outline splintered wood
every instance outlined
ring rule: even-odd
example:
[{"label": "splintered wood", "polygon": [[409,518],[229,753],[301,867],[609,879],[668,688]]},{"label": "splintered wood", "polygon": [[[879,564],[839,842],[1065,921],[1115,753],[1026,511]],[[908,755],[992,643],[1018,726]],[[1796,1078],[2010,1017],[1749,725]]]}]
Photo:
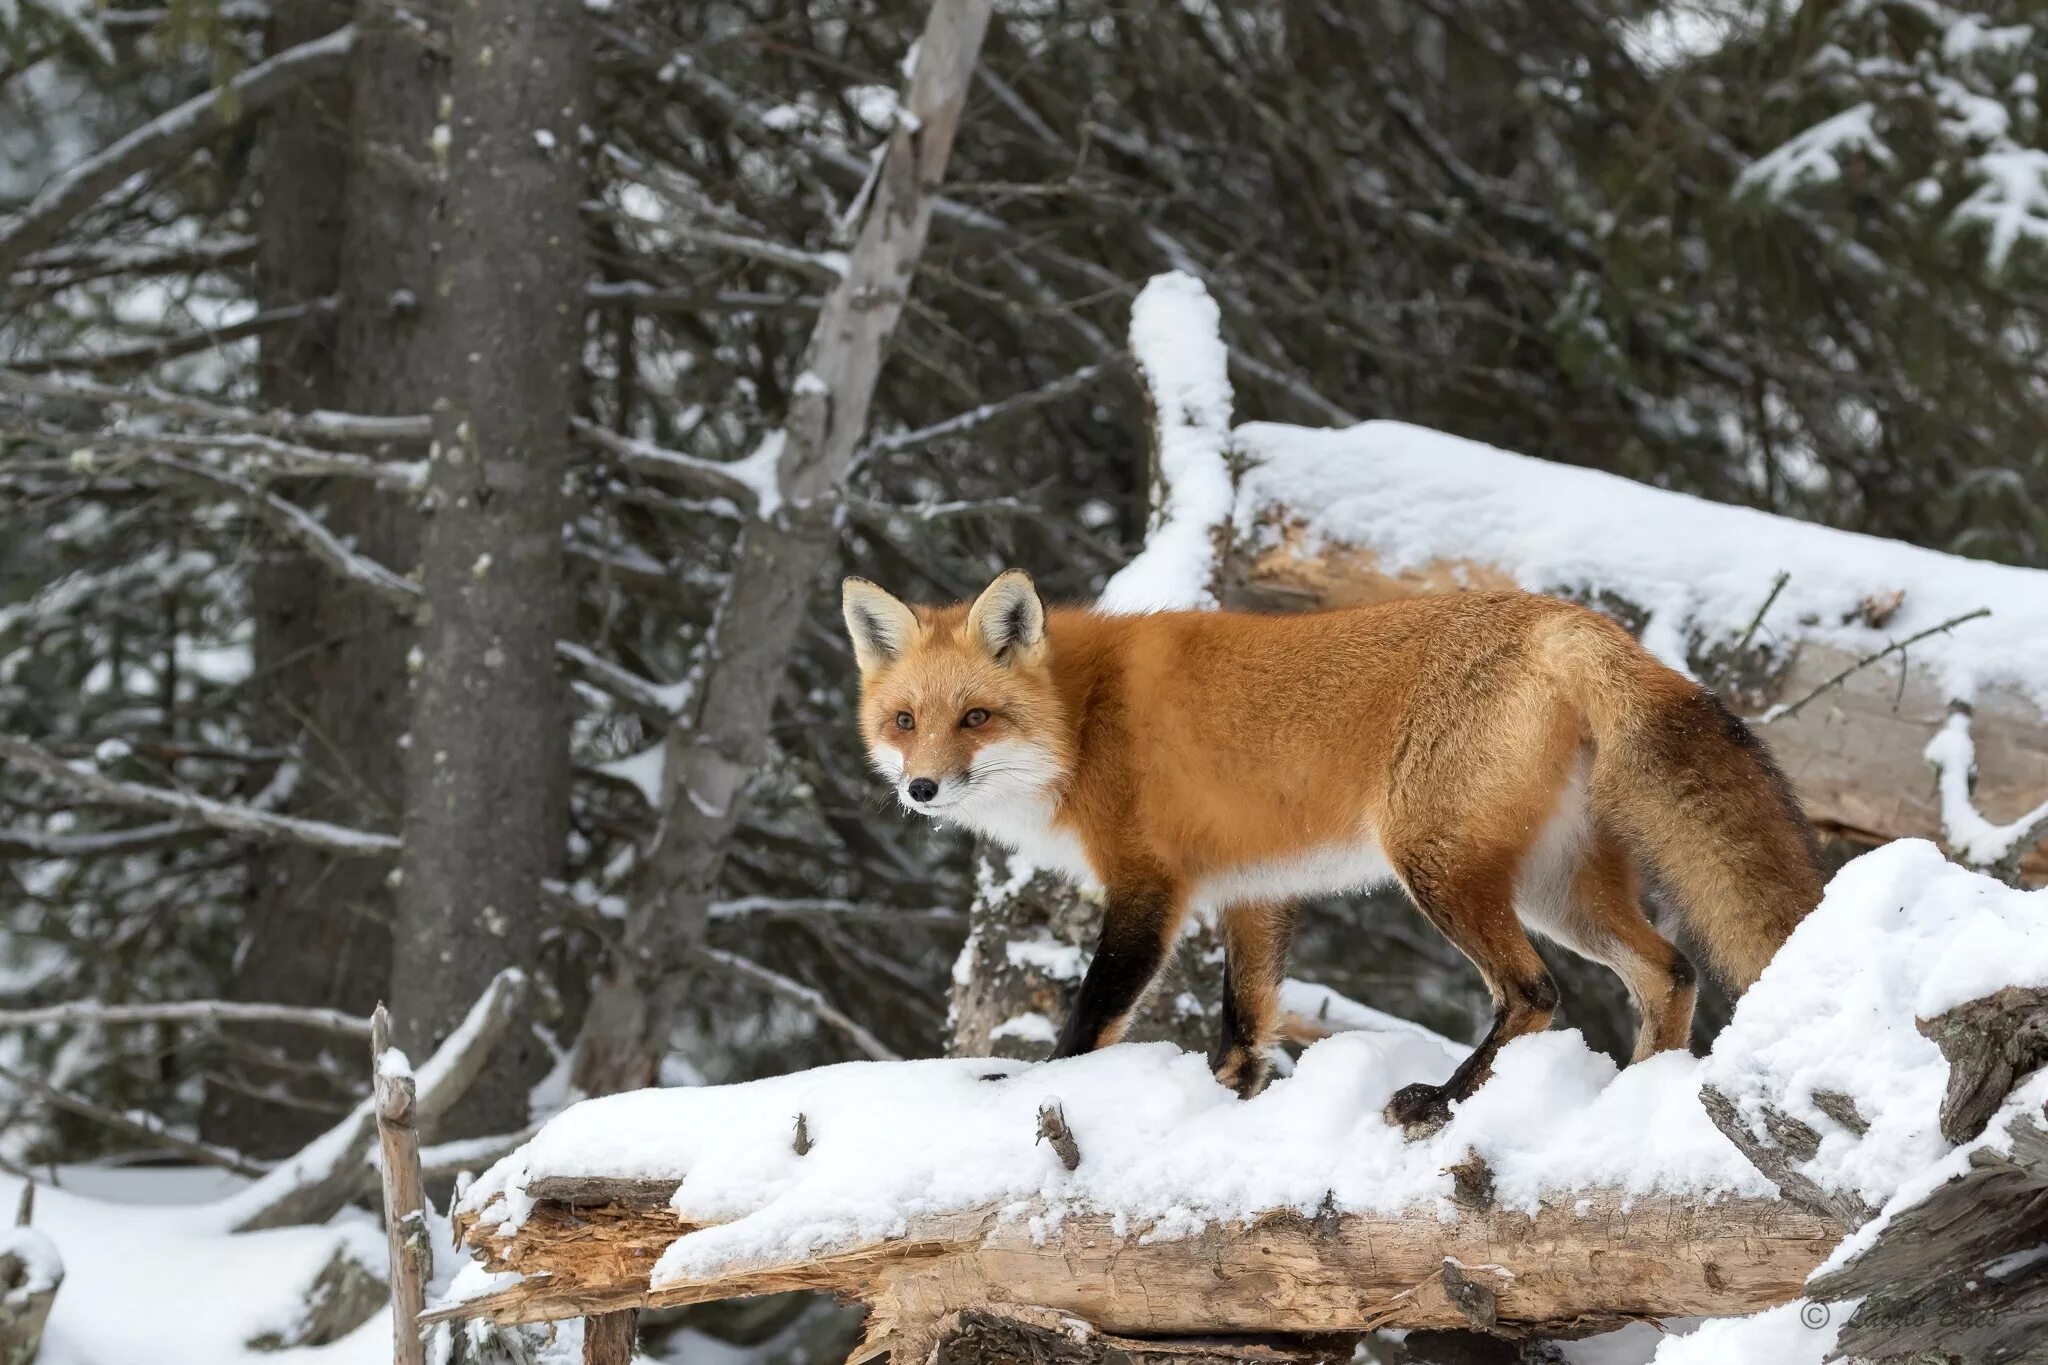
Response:
[{"label": "splintered wood", "polygon": [[1069,1315],[1102,1332],[1139,1337],[1194,1337],[1248,1333],[1298,1335],[1479,1326],[1512,1334],[1576,1335],[1635,1319],[1742,1314],[1790,1301],[1845,1230],[1832,1219],[1771,1199],[1640,1198],[1595,1191],[1531,1216],[1499,1208],[1466,1209],[1448,1220],[1433,1205],[1385,1215],[1271,1213],[1248,1224],[1213,1224],[1193,1236],[1146,1241],[1144,1228],[1089,1214],[1052,1220],[1041,1207],[1000,1219],[993,1209],[916,1222],[902,1235],[790,1262],[732,1265],[709,1277],[648,1285],[654,1262],[689,1227],[667,1206],[666,1193],[555,1179],[529,1192],[543,1195],[526,1221],[509,1235],[467,1213],[457,1218],[458,1232],[492,1270],[520,1273],[521,1282],[435,1316],[480,1316],[503,1322],[537,1321],[801,1289],[826,1291],[865,1302],[871,1308],[868,1352],[926,1346],[949,1314],[1027,1308]]}]

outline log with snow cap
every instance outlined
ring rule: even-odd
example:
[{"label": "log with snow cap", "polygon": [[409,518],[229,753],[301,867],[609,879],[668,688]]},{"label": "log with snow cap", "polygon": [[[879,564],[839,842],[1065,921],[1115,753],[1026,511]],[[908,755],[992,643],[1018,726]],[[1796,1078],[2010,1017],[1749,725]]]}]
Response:
[{"label": "log with snow cap", "polygon": [[[1179,1338],[1222,1333],[1302,1334],[1477,1325],[1512,1335],[1581,1333],[1624,1320],[1754,1313],[1799,1299],[1807,1276],[1866,1212],[1944,1160],[1945,1045],[1921,1024],[2002,992],[2048,988],[2048,893],[2014,891],[1909,840],[1854,860],[1752,991],[1709,1058],[1671,1053],[1619,1072],[1568,1030],[1524,1038],[1503,1052],[1496,1076],[1432,1138],[1410,1144],[1379,1113],[1398,1086],[1448,1071],[1461,1049],[1417,1029],[1346,1031],[1310,1046],[1293,1073],[1248,1103],[1214,1083],[1202,1058],[1163,1044],[1126,1045],[1052,1065],[968,1059],[849,1064],[739,1085],[630,1093],[573,1105],[468,1189],[454,1222],[476,1259],[430,1316],[539,1320],[809,1287],[868,1302],[871,1349],[919,1349],[964,1313],[1059,1313],[1107,1334]],[[1041,1135],[1041,1112],[1054,1105],[1079,1155],[1072,1169]],[[1703,1089],[1720,1095],[1746,1143],[1731,1143],[1700,1102]],[[1787,1117],[1813,1135],[1811,1150],[1776,1150]],[[1743,1152],[1770,1159],[1768,1179]]]}]

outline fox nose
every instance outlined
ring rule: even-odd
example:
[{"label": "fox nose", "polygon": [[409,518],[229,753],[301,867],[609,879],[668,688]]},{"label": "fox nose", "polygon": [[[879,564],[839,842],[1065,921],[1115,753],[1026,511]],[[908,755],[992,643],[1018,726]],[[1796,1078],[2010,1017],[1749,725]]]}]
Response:
[{"label": "fox nose", "polygon": [[908,793],[912,800],[920,802],[928,802],[936,796],[939,784],[933,779],[920,777],[912,780],[908,785]]}]

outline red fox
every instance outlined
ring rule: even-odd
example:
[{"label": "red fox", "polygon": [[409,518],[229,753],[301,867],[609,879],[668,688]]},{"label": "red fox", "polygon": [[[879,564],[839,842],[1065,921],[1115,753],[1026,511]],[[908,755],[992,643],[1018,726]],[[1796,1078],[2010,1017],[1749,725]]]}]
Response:
[{"label": "red fox", "polygon": [[1423,915],[1479,968],[1496,1006],[1490,1031],[1444,1085],[1413,1085],[1392,1096],[1386,1116],[1413,1132],[1436,1126],[1484,1080],[1502,1044],[1548,1025],[1559,996],[1526,932],[1532,929],[1616,971],[1642,1015],[1635,1059],[1687,1045],[1695,997],[1693,966],[1643,915],[1638,875],[1657,879],[1731,986],[1745,989],[1821,895],[1819,847],[1789,785],[1757,737],[1710,692],[1658,661],[1610,618],[1563,600],[1519,592],[1448,593],[1304,615],[1180,612],[1124,617],[1044,607],[1030,577],[1012,569],[966,605],[913,608],[862,578],[845,580],[842,607],[863,681],[859,723],[872,760],[909,810],[976,831],[1084,884],[1101,886],[1105,910],[1098,944],[1052,1055],[1075,1056],[1115,1042],[1172,949],[1191,906],[1216,913],[1227,950],[1221,1036],[1211,1059],[1219,1079],[1247,1097],[1264,1087],[1297,900],[1397,880]]}]

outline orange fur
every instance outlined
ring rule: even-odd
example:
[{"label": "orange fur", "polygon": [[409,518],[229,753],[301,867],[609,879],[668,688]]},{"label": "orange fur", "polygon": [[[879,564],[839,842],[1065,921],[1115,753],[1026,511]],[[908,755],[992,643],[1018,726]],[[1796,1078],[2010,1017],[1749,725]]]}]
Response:
[{"label": "orange fur", "polygon": [[[1483,973],[1499,1007],[1494,1033],[1449,1085],[1392,1106],[1404,1122],[1425,1123],[1481,1080],[1501,1042],[1547,1023],[1556,995],[1523,929],[1526,924],[1616,969],[1645,1015],[1637,1055],[1685,1044],[1693,994],[1688,964],[1644,919],[1636,894],[1639,869],[1673,891],[1717,968],[1745,987],[1820,895],[1813,837],[1765,750],[1711,695],[1656,660],[1609,618],[1559,599],[1514,592],[1443,594],[1298,616],[1194,611],[1114,618],[1081,609],[1042,610],[1027,577],[1008,573],[971,605],[910,609],[872,585],[849,579],[846,611],[863,667],[861,726],[871,754],[911,808],[975,828],[1107,889],[1102,987],[1084,985],[1062,1051],[1082,1051],[1114,1038],[1175,930],[1189,905],[1286,907],[1298,895],[1345,891],[1390,874]],[[1277,1026],[1267,994],[1286,955],[1285,931],[1253,936],[1226,918],[1227,938],[1242,938],[1237,1036],[1219,1049],[1218,1070],[1240,1075]],[[937,784],[929,802],[908,795],[918,781]]]}]

